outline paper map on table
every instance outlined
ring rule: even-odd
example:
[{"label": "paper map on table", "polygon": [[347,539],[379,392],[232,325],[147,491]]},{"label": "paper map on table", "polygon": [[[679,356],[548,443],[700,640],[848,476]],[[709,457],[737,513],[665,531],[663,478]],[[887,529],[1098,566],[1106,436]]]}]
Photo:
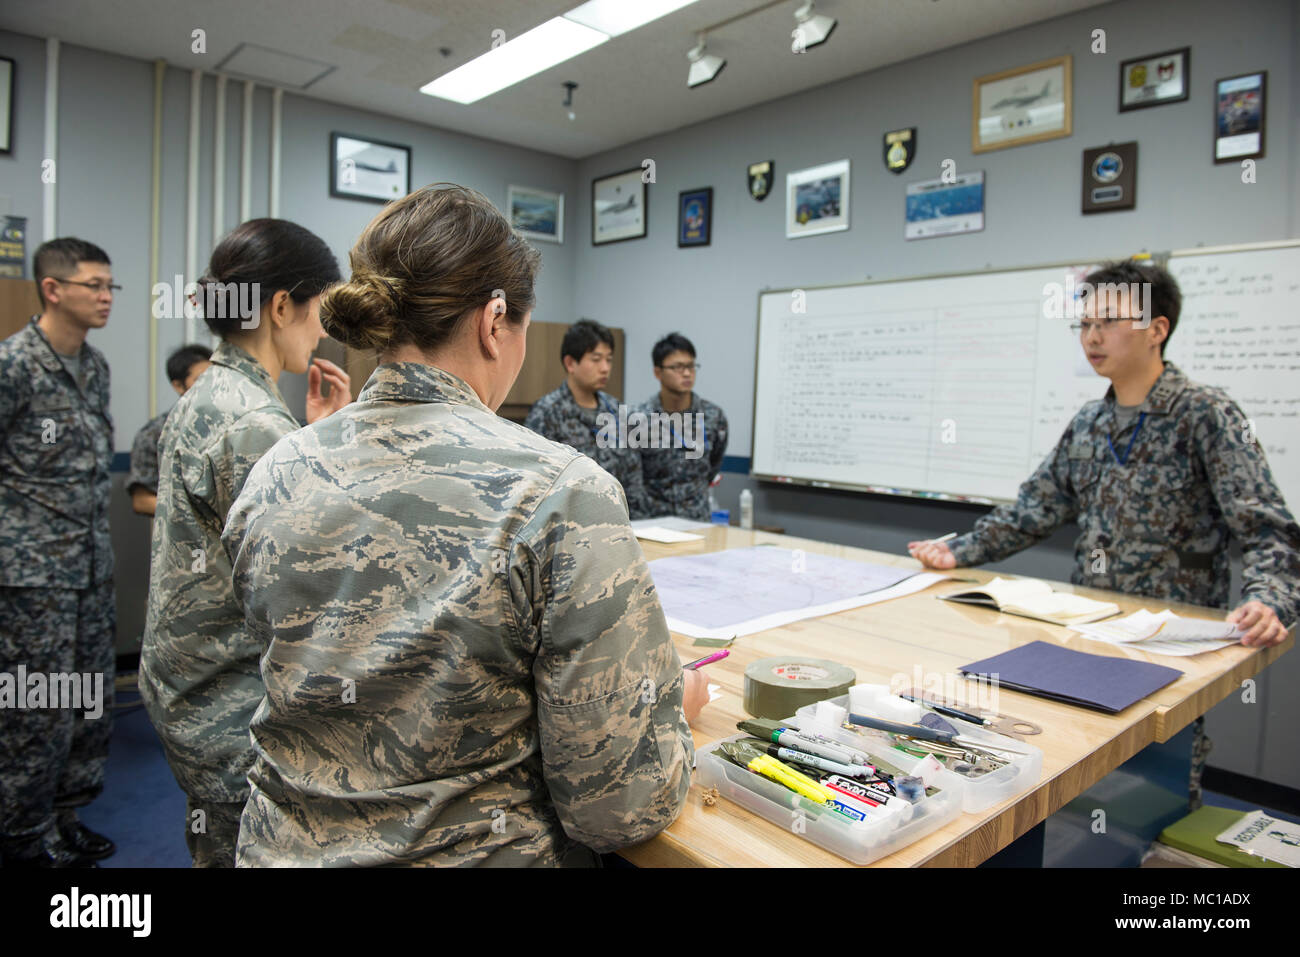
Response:
[{"label": "paper map on table", "polygon": [[648,563],[671,630],[694,638],[720,638],[751,634],[789,623],[882,601],[919,591],[948,576],[836,558],[784,548],[761,546],[689,556],[659,559]]}]

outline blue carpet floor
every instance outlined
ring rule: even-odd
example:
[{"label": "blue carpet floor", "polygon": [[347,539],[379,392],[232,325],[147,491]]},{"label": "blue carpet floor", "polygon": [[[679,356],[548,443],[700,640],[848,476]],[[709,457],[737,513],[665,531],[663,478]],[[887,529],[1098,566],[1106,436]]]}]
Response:
[{"label": "blue carpet floor", "polygon": [[[142,705],[129,710],[116,712],[103,793],[95,802],[80,811],[80,818],[89,827],[114,841],[119,850],[111,857],[99,863],[102,868],[154,868],[189,867],[191,863],[184,836],[186,801],[168,766],[159,740]],[[119,706],[139,701],[137,694],[118,694]]]}]

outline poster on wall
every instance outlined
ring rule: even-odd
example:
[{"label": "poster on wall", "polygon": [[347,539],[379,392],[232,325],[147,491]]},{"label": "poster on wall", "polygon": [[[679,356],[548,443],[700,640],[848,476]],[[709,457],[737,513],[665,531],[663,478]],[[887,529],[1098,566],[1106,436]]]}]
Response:
[{"label": "poster on wall", "polygon": [[789,173],[786,186],[787,193],[786,238],[793,238],[849,229],[849,211],[850,161],[846,159]]},{"label": "poster on wall", "polygon": [[642,178],[643,168],[638,167],[592,180],[592,244],[597,245],[641,238],[647,236],[646,183]]},{"label": "poster on wall", "polygon": [[1190,47],[1178,49],[1123,61],[1120,65],[1120,112],[1168,104],[1187,100],[1189,95],[1189,69]]},{"label": "poster on wall", "polygon": [[1222,79],[1216,81],[1215,112],[1215,162],[1220,163],[1264,156],[1266,71]]},{"label": "poster on wall", "polygon": [[978,153],[1068,136],[1072,129],[1072,57],[1064,56],[976,78],[973,85],[972,152]]},{"label": "poster on wall", "polygon": [[984,182],[984,170],[955,175],[950,182],[942,178],[909,184],[906,189],[905,216],[905,240],[937,237],[984,230],[985,201]]},{"label": "poster on wall", "polygon": [[509,185],[507,192],[507,205],[512,226],[526,238],[558,243],[563,243],[564,194],[523,186]]},{"label": "poster on wall", "polygon": [[26,258],[25,236],[26,232],[26,217],[8,216],[4,216],[4,224],[0,234],[0,277],[20,279],[24,277]]}]

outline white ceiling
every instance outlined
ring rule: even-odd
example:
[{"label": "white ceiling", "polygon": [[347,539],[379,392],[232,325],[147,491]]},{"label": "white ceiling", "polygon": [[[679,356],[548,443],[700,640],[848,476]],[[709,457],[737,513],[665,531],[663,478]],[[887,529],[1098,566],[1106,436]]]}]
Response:
[{"label": "white ceiling", "polygon": [[[789,51],[797,0],[788,0],[709,34],[708,50],[728,60],[717,80],[694,89],[686,87],[687,53],[700,29],[763,6],[769,0],[702,0],[467,107],[418,93],[419,86],[490,49],[497,28],[511,38],[581,3],[577,0],[175,0],[4,0],[0,28],[148,60],[161,57],[180,69],[214,68],[246,43],[297,58],[285,61],[285,78],[313,78],[304,95],[574,158],[579,158],[900,61],[1103,3],[1108,0],[819,0],[816,11],[836,17],[840,24],[826,43],[797,56]],[[564,80],[576,82],[574,121],[562,106]],[[206,30],[207,55],[191,53],[191,33],[196,27]],[[245,47],[240,56],[246,64],[267,53]]]}]

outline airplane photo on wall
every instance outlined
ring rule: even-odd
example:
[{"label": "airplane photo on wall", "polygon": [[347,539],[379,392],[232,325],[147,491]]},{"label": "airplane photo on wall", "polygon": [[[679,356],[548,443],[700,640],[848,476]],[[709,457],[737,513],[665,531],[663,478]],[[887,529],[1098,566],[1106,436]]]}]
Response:
[{"label": "airplane photo on wall", "polygon": [[1070,135],[1072,122],[1072,57],[1066,56],[976,78],[973,85],[972,152],[978,153]]}]

